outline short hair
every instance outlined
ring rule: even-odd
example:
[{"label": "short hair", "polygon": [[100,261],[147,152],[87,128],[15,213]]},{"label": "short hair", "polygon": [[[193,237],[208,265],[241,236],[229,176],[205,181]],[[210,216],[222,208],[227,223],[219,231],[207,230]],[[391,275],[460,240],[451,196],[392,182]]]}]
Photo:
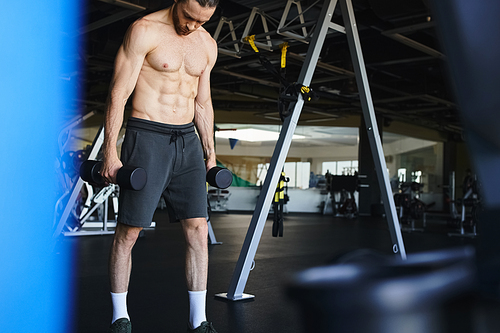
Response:
[{"label": "short hair", "polygon": [[[219,1],[220,0],[195,0],[201,5],[199,6],[206,7],[216,7],[218,5]],[[180,3],[188,1],[186,0],[179,0]]]}]

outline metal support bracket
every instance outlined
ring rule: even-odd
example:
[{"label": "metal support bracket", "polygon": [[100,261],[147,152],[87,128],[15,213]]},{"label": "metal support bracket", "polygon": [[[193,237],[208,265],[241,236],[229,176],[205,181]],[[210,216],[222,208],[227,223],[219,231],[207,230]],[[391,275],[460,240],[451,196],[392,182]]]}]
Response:
[{"label": "metal support bracket", "polygon": [[[257,15],[261,15],[261,20],[265,34],[269,33],[268,25],[267,24],[267,20],[263,12],[258,8],[254,6],[251,13],[244,31],[241,40],[242,43],[248,43],[243,39],[248,36],[253,25],[255,19]],[[254,44],[258,47],[269,51],[273,51],[273,47],[270,36],[266,34],[266,43],[256,42]]]},{"label": "metal support bracket", "polygon": [[[218,49],[219,53],[220,53],[232,56],[237,58],[241,58],[239,54],[240,50],[238,42],[238,40],[236,37],[235,31],[232,20],[230,20],[225,17],[221,17],[219,21],[218,25],[214,34],[213,39],[220,42],[221,41],[225,39],[228,35],[231,35],[232,41],[234,41],[234,51],[225,49],[219,47]],[[228,24],[229,28],[229,33],[224,37],[219,40],[219,36],[223,27],[224,24]]]},{"label": "metal support bracket", "polygon": [[[279,25],[277,29],[277,33],[284,36],[295,39],[304,43],[309,43],[306,39],[308,35],[306,27],[304,25],[301,29],[302,31],[302,35],[297,34],[293,32],[287,31],[281,31],[281,29],[285,28],[296,19],[299,18],[301,24],[304,24],[305,22],[301,5],[299,1],[293,0],[288,0]],[[294,17],[287,25],[286,22],[287,18],[289,14],[292,4],[297,6],[298,16]],[[315,4],[320,1],[316,1],[310,8],[315,5]]]}]

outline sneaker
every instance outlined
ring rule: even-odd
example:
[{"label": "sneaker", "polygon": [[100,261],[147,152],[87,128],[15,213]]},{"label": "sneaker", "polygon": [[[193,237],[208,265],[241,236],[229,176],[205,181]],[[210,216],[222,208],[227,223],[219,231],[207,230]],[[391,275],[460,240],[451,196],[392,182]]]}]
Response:
[{"label": "sneaker", "polygon": [[110,326],[109,333],[131,333],[131,322],[126,318],[121,318],[117,320]]},{"label": "sneaker", "polygon": [[194,329],[189,329],[188,327],[188,333],[192,332],[197,333],[217,333],[213,326],[211,322],[203,321],[201,324],[198,328]]}]

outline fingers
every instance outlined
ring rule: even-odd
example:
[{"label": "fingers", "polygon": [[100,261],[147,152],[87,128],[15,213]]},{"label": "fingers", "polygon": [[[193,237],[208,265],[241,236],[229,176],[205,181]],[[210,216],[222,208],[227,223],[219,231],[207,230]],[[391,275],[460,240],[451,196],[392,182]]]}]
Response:
[{"label": "fingers", "polygon": [[112,183],[115,184],[116,182],[116,176],[118,172],[119,169],[123,166],[120,160],[112,161],[107,161],[105,160],[102,166],[102,168],[100,172],[101,176],[106,183],[106,185],[108,185]]}]

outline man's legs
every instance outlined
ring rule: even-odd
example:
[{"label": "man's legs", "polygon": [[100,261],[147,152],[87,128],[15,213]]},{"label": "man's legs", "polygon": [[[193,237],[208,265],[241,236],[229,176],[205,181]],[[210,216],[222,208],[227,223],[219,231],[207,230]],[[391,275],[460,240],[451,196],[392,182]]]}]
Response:
[{"label": "man's legs", "polygon": [[186,264],[185,269],[190,305],[190,324],[193,329],[198,327],[204,321],[206,321],[206,313],[205,309],[208,271],[208,225],[205,218],[194,218],[181,221],[186,241]]},{"label": "man's legs", "polygon": [[128,316],[126,304],[126,295],[128,288],[132,264],[131,252],[142,228],[138,227],[129,226],[121,223],[117,223],[114,238],[111,249],[109,263],[109,272],[113,306],[113,316],[112,323],[121,318],[129,318]]}]

